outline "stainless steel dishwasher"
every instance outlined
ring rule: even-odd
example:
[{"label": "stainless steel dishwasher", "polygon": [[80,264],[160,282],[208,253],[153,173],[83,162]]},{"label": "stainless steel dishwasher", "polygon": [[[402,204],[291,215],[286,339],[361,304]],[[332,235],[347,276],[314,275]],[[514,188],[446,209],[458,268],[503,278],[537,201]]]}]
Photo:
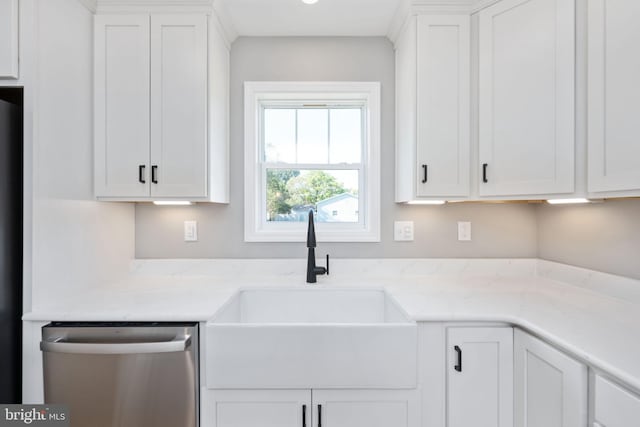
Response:
[{"label": "stainless steel dishwasher", "polygon": [[55,322],[43,327],[41,347],[44,364],[44,385],[45,403],[68,405],[70,412],[70,423],[72,427],[198,427],[199,421],[198,323],[67,323]]}]

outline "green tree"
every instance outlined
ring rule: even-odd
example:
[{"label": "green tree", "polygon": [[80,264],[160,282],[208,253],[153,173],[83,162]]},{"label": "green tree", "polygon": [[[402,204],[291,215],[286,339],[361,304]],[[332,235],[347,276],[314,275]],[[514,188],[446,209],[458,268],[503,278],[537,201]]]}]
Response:
[{"label": "green tree", "polygon": [[287,188],[287,184],[290,179],[298,176],[301,172],[294,170],[267,170],[267,209],[269,218],[273,219],[278,214],[287,214],[291,212],[291,207],[287,202],[289,195]]},{"label": "green tree", "polygon": [[289,197],[285,202],[292,207],[297,206],[301,206],[314,205],[318,202],[333,196],[348,192],[341,183],[337,181],[335,177],[323,171],[311,171],[308,173],[299,175],[288,180],[286,187]]}]

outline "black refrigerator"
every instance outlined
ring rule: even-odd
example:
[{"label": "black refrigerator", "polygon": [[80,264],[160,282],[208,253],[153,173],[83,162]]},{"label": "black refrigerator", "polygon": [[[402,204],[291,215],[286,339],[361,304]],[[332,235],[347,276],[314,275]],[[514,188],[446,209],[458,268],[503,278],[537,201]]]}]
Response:
[{"label": "black refrigerator", "polygon": [[0,88],[0,403],[21,403],[22,349],[22,278],[23,240],[23,93],[21,88]]}]

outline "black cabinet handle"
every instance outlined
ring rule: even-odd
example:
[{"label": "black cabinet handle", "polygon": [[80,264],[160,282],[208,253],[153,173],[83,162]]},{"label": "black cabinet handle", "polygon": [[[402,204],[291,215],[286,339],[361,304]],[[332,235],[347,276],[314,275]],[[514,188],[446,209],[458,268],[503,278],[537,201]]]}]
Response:
[{"label": "black cabinet handle", "polygon": [[326,275],[329,275],[329,259],[330,257],[328,253],[326,256]]},{"label": "black cabinet handle", "polygon": [[423,175],[422,184],[427,183],[428,179],[428,165],[424,164],[422,165],[423,171]]},{"label": "black cabinet handle", "polygon": [[153,165],[151,169],[152,174],[151,172],[152,178],[151,176],[152,182],[152,183],[157,184],[158,184],[157,175],[157,171],[158,167],[157,165]]},{"label": "black cabinet handle", "polygon": [[302,408],[302,427],[306,427],[306,405],[303,405]]},{"label": "black cabinet handle", "polygon": [[483,165],[483,183],[488,183],[487,172],[488,165],[489,164],[485,163]]},{"label": "black cabinet handle", "polygon": [[316,427],[322,427],[322,405],[318,405],[318,426]]},{"label": "black cabinet handle", "polygon": [[147,183],[146,182],[145,175],[145,170],[146,166],[144,165],[139,165],[139,182],[143,184]]},{"label": "black cabinet handle", "polygon": [[462,351],[460,347],[456,345],[455,347],[454,345],[454,350],[456,351],[457,355],[457,363],[454,367],[455,370],[459,372],[462,372]]}]

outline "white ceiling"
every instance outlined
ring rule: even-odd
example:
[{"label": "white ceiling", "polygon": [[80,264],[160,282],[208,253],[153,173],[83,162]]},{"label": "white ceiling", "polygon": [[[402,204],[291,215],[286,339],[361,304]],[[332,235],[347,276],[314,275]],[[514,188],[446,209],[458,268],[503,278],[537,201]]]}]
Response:
[{"label": "white ceiling", "polygon": [[305,4],[300,0],[222,0],[228,16],[237,34],[241,36],[386,36],[394,16],[402,0],[318,0],[317,4],[309,5]]}]

